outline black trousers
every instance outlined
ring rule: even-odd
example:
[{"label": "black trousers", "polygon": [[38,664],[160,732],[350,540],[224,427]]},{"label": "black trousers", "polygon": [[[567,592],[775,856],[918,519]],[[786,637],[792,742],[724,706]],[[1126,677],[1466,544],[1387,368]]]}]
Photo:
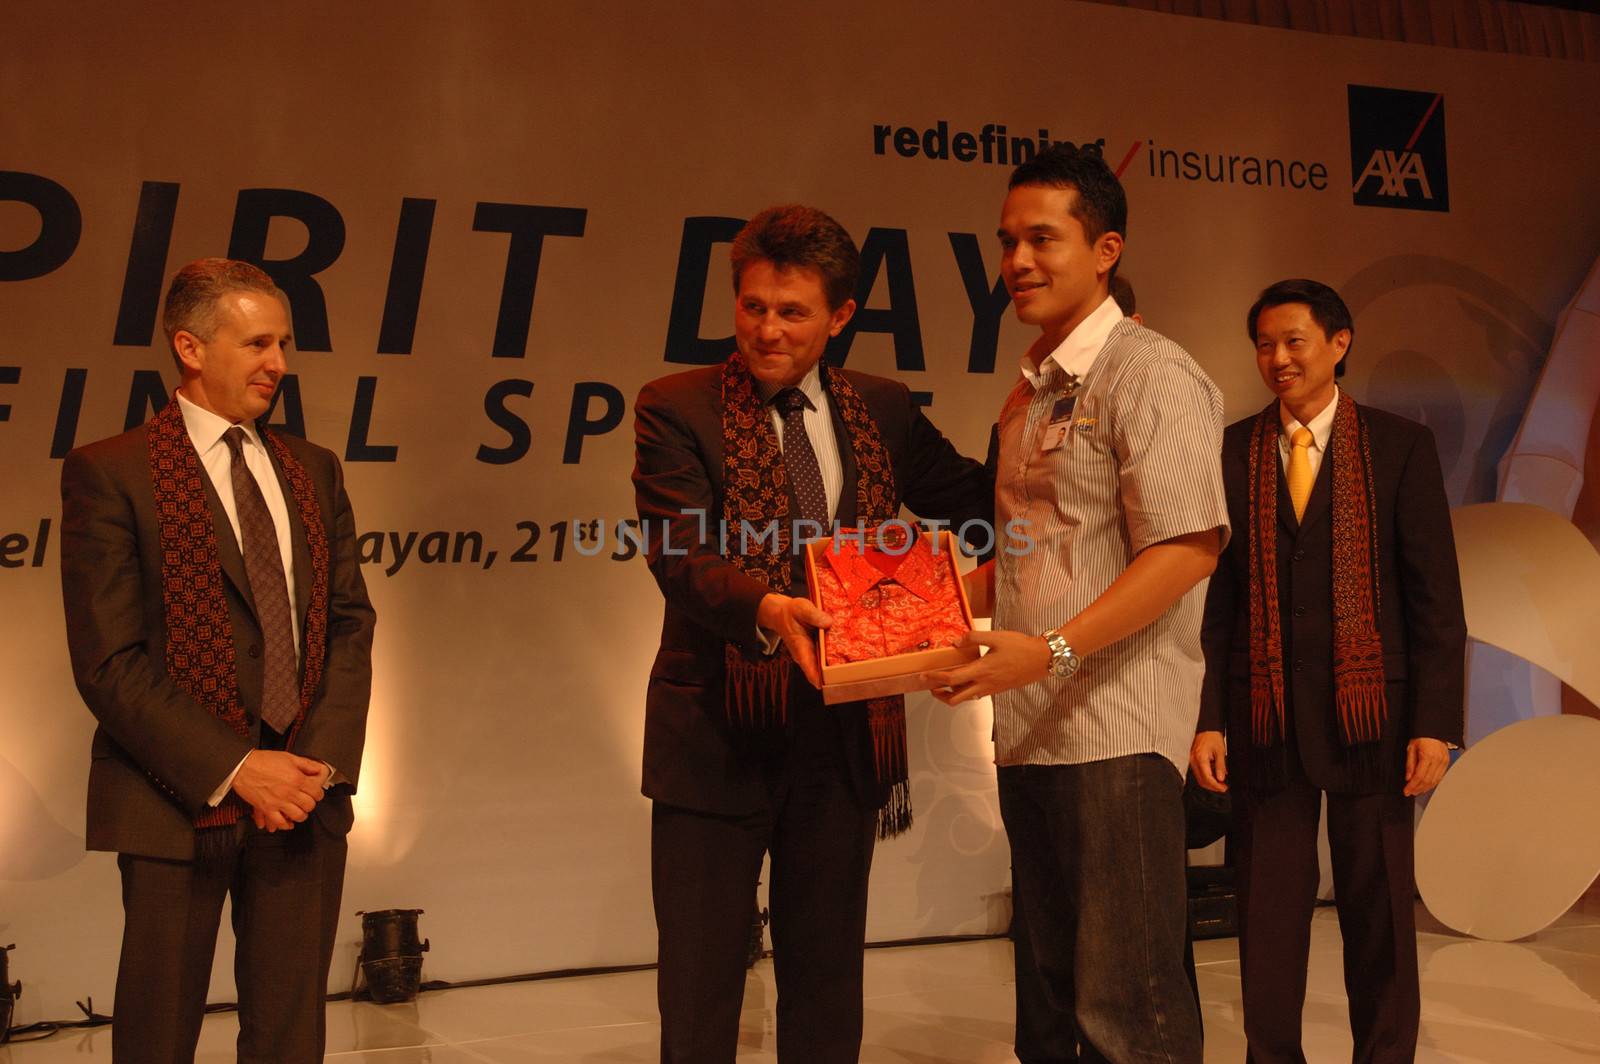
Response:
[{"label": "black trousers", "polygon": [[[1390,793],[1364,795],[1328,794],[1328,834],[1356,1064],[1389,1064],[1414,1060],[1420,1020],[1420,996],[1415,931],[1413,860],[1413,802],[1396,788]],[[1295,767],[1284,790],[1265,795],[1242,789],[1234,852],[1240,903],[1240,941],[1244,1019],[1249,1061],[1258,1064],[1305,1064],[1301,1035],[1312,914],[1319,877],[1317,838],[1322,793]]]},{"label": "black trousers", "polygon": [[1012,916],[1010,935],[1013,946],[1015,1001],[1015,1024],[1014,1047],[1019,1064],[1064,1064],[1077,1060],[1077,1032],[1070,1005],[1062,1006],[1052,1000],[1045,980],[1033,955],[1025,904],[1016,885],[1016,873],[1013,867]]},{"label": "black trousers", "polygon": [[652,885],[659,946],[658,990],[662,1064],[732,1064],[735,1057],[756,888],[764,853],[771,853],[769,900],[777,992],[777,1057],[783,1064],[852,1064],[858,1059],[862,1030],[862,971],[868,884],[877,813],[863,804],[849,783],[836,726],[823,706],[791,703],[791,712],[802,714],[785,751],[768,765],[768,804],[744,816],[721,816],[655,802],[652,813]]},{"label": "black trousers", "polygon": [[[1142,754],[1074,765],[1008,766],[998,769],[1000,807],[1012,849],[1015,894],[1020,895],[1028,944],[1045,992],[1044,1007],[1064,1015],[1051,1032],[1056,1044],[1045,1049],[1066,1060],[1200,1064],[1200,1025],[1194,994],[1182,966],[1187,920],[1182,782],[1173,766],[1158,754]],[[1063,1042],[1076,1036],[1076,1056]],[[1020,1045],[1018,1057],[1038,1050]],[[1019,1040],[1030,1033],[1019,1025]]]},{"label": "black trousers", "polygon": [[242,846],[231,863],[199,864],[119,854],[125,923],[114,1008],[112,1053],[118,1064],[188,1064],[193,1061],[201,1027],[224,897],[231,895],[240,1028],[236,1059],[251,1064],[312,1064],[323,1059],[325,1040],[324,1000],[338,917],[347,848],[345,837],[322,828],[315,814],[289,832],[263,833],[246,824]]}]

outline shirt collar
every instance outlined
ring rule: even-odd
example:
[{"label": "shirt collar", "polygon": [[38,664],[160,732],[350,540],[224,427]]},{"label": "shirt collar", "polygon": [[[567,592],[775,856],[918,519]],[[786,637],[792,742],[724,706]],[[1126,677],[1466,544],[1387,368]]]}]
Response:
[{"label": "shirt collar", "polygon": [[1297,429],[1304,427],[1310,430],[1313,436],[1313,446],[1320,452],[1325,451],[1330,437],[1340,394],[1339,390],[1336,386],[1333,397],[1321,411],[1314,416],[1306,425],[1302,426],[1280,400],[1279,411],[1284,440],[1290,440]]},{"label": "shirt collar", "polygon": [[1113,329],[1125,317],[1114,300],[1109,296],[1092,313],[1076,326],[1060,344],[1042,360],[1037,370],[1025,355],[1020,366],[1023,375],[1035,389],[1039,389],[1050,370],[1046,363],[1052,361],[1063,371],[1081,378],[1086,376]]},{"label": "shirt collar", "polygon": [[[224,434],[234,425],[226,419],[191,402],[179,391],[177,397],[187,432],[198,454],[204,455],[221,441]],[[249,442],[259,447],[260,441],[253,423],[246,422],[239,425]]]},{"label": "shirt collar", "polygon": [[[824,392],[820,377],[820,360],[807,373],[796,386],[806,397],[812,409],[821,409]],[[769,402],[784,388],[766,381],[757,380],[757,391],[764,404]]]}]

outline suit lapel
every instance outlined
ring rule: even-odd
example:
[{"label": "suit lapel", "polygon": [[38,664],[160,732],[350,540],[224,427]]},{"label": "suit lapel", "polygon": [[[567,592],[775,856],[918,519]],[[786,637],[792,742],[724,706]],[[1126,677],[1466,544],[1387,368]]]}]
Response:
[{"label": "suit lapel", "polygon": [[235,588],[252,613],[256,611],[238,539],[213,483],[202,464],[200,468],[208,505],[213,518],[219,561],[223,574]]},{"label": "suit lapel", "polygon": [[[1286,476],[1281,460],[1276,463],[1277,504],[1276,508],[1279,523],[1283,531],[1292,539],[1298,533],[1299,523],[1294,513],[1292,501],[1287,489]],[[1277,453],[1275,444],[1274,449],[1275,458]]]}]

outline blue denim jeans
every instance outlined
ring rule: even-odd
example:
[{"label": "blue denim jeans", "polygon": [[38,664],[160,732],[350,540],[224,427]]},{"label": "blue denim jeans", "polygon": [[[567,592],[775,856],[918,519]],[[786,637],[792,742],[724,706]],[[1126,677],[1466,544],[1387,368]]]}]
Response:
[{"label": "blue denim jeans", "polygon": [[1141,754],[1076,765],[1006,766],[998,770],[1000,807],[1012,849],[1013,888],[1027,912],[1026,934],[1051,1003],[1073,1016],[1079,1039],[1076,1059],[1087,1062],[1197,1064],[1201,1061],[1200,1020],[1182,962],[1187,921],[1182,781],[1171,763],[1157,754]]}]

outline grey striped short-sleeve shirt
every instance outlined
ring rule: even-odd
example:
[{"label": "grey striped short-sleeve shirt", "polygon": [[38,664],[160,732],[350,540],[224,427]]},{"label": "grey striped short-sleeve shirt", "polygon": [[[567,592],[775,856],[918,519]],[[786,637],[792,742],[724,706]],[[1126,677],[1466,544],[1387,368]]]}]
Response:
[{"label": "grey striped short-sleeve shirt", "polygon": [[[1012,538],[996,562],[995,628],[1037,633],[1066,623],[1100,596],[1143,548],[1180,535],[1219,528],[1226,539],[1228,520],[1220,470],[1223,406],[1220,391],[1188,354],[1173,342],[1129,320],[1118,321],[1081,379],[1064,443],[1046,451],[1047,426],[1067,385],[1067,373],[1047,359],[1037,383],[1022,377],[1005,402],[999,421],[998,520]],[[997,764],[1074,764],[1148,752],[1163,754],[1183,775],[1195,727],[1204,666],[1199,635],[1207,581],[1202,581],[1148,627],[1083,659],[1075,677],[1041,681],[993,696]]]}]

